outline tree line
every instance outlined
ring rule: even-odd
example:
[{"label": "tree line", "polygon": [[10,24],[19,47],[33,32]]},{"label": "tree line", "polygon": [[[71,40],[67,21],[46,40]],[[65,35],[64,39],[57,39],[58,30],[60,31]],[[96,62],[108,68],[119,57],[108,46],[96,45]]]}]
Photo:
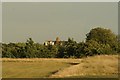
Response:
[{"label": "tree line", "polygon": [[36,43],[30,38],[24,43],[10,43],[8,44],[2,43],[2,57],[5,58],[79,58],[89,56],[105,54],[115,54],[120,52],[120,43],[119,36],[115,35],[110,29],[108,29],[97,27],[98,28],[91,29],[89,33],[86,34],[86,38],[85,42],[81,42],[77,43],[73,38],[68,38],[66,44],[62,45],[50,45],[46,46],[42,44]]}]

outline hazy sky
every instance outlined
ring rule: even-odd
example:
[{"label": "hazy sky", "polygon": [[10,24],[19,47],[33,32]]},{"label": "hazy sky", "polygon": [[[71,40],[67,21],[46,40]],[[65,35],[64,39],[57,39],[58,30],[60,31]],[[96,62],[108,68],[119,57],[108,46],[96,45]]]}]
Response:
[{"label": "hazy sky", "polygon": [[118,32],[118,7],[117,2],[115,3],[111,2],[107,3],[92,2],[90,3],[74,2],[68,3],[70,2],[57,2],[59,3],[53,2],[45,2],[47,3],[39,2],[19,2],[17,3],[13,2],[9,3],[3,3],[2,6],[2,14],[3,32],[3,36],[2,38],[3,42],[25,42],[27,38],[31,37],[35,42],[43,43],[44,41],[49,40],[55,40],[56,37],[60,37],[61,40],[67,40],[69,36],[70,37],[73,38],[77,41],[79,42],[85,40],[86,34],[93,28],[101,26],[101,27],[106,28],[110,28],[116,35]]}]

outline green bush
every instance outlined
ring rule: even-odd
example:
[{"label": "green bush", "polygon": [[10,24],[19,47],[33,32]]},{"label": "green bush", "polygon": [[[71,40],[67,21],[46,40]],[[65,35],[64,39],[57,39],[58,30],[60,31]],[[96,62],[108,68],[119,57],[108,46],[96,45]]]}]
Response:
[{"label": "green bush", "polygon": [[64,45],[50,45],[46,46],[42,44],[36,43],[30,38],[24,43],[16,43],[2,44],[2,57],[13,58],[57,58],[79,58],[87,56],[99,55],[104,54],[108,54],[119,53],[120,51],[120,38],[119,40],[113,32],[109,29],[99,28],[93,28],[95,29],[91,29],[89,33],[86,35],[87,37],[85,42],[81,42],[77,43],[73,38],[68,38],[68,40],[67,41],[63,41],[64,43]]}]

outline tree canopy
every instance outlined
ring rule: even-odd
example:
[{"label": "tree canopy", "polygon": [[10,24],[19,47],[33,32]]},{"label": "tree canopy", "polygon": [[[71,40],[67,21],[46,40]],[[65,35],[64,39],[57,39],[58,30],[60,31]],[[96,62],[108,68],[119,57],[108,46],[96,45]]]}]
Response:
[{"label": "tree canopy", "polygon": [[106,29],[98,27],[99,28],[95,28],[90,31],[86,36],[87,36],[86,41],[86,42],[90,40],[93,40],[99,43],[100,44],[108,45],[114,50],[116,50],[118,47],[118,40],[117,35],[114,34],[110,29]]},{"label": "tree canopy", "polygon": [[2,42],[2,57],[11,58],[77,58],[89,56],[105,54],[112,54],[119,53],[120,51],[120,40],[118,39],[119,37],[113,33],[110,29],[106,29],[98,27],[97,28],[91,29],[89,33],[86,34],[86,41],[84,42],[78,42],[78,43],[72,38],[68,38],[68,40],[66,41],[61,41],[64,42],[64,45],[48,45],[46,46],[42,44],[36,43],[30,38],[24,43],[14,43],[4,44]]}]

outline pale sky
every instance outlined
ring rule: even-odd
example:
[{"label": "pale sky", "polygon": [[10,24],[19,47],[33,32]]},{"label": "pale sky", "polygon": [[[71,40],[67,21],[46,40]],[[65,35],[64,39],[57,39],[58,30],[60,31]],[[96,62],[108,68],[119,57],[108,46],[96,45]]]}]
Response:
[{"label": "pale sky", "polygon": [[118,3],[116,2],[101,2],[103,3],[95,2],[89,2],[91,3],[85,2],[86,3],[78,2],[54,2],[16,2],[9,2],[11,3],[4,2],[6,3],[2,3],[2,33],[2,41],[5,42],[24,42],[30,37],[36,42],[42,43],[47,40],[55,40],[56,37],[60,37],[61,40],[67,40],[69,36],[78,42],[85,40],[86,36],[87,33],[93,28],[101,26],[102,27],[111,29],[116,35],[118,32]]}]

